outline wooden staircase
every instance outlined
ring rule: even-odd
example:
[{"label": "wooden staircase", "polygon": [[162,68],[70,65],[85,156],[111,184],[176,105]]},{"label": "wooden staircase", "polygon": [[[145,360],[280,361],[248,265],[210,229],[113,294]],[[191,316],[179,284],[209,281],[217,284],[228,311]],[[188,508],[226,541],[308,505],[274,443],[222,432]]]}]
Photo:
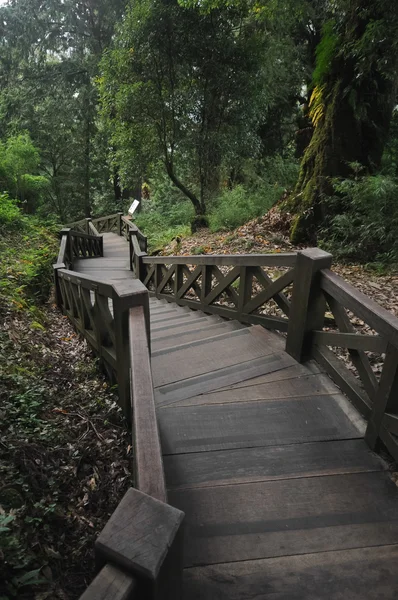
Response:
[{"label": "wooden staircase", "polygon": [[[84,335],[91,337],[89,322],[102,333],[95,347],[98,354],[115,369],[127,353],[109,349],[119,306],[130,307],[129,338],[132,380],[133,424],[138,491],[145,493],[149,511],[170,508],[170,519],[185,513],[185,535],[182,547],[184,592],[178,590],[179,563],[167,564],[168,586],[155,585],[149,597],[164,600],[355,600],[394,600],[398,594],[398,491],[383,460],[365,444],[378,422],[378,434],[387,442],[398,430],[394,420],[398,380],[395,344],[398,334],[398,322],[389,314],[359,296],[349,285],[336,281],[323,264],[329,260],[323,253],[304,256],[313,272],[297,279],[296,303],[280,292],[292,279],[291,271],[281,275],[282,283],[268,282],[274,296],[289,315],[289,319],[252,314],[248,309],[273,295],[264,290],[251,299],[246,282],[254,272],[267,283],[252,257],[224,276],[218,267],[229,257],[188,258],[200,262],[191,270],[181,263],[184,257],[148,258],[131,235],[129,243],[112,231],[103,236],[103,252],[95,258],[74,257],[75,273],[57,264],[61,307]],[[148,596],[140,588],[142,566],[136,564],[143,542],[133,513],[123,522],[123,509],[115,513],[118,537],[101,534],[99,540],[112,546],[105,555],[98,554],[106,564],[81,600],[140,600]],[[374,350],[390,348],[377,393],[366,396],[351,374],[345,375],[326,347],[344,339],[355,362],[372,384],[362,349],[368,343]],[[349,328],[341,308],[336,308],[328,296],[341,332],[322,331],[325,307],[319,296],[322,285],[352,309],[355,305],[384,336],[357,336]],[[154,282],[149,303],[146,338],[143,316],[147,306],[147,292],[128,300],[127,291],[133,284],[132,266],[148,284]],[[206,297],[218,301],[217,289],[202,291],[212,277],[229,292],[230,305],[206,305]],[[313,353],[321,359],[298,362],[292,355],[301,355],[311,326],[318,342]],[[92,281],[92,308],[79,309],[79,287]],[[286,353],[286,337],[252,321],[287,330],[292,352]],[[245,301],[228,287],[240,275]],[[369,420],[369,425],[339,388],[352,393],[353,402]],[[165,575],[153,570],[144,572],[157,583]],[[322,268],[320,285],[312,263],[319,259]],[[197,296],[185,297],[179,290],[189,291],[190,283]],[[311,308],[316,319],[301,318]],[[126,364],[116,377],[129,376]],[[148,519],[148,536],[153,534],[152,520]],[[102,331],[101,315],[105,315],[106,331]],[[290,267],[291,256],[280,259]],[[339,382],[340,388],[325,373],[329,373]],[[112,227],[123,227],[113,217]],[[236,313],[236,320],[223,318]],[[236,297],[235,309],[230,303]]]}]

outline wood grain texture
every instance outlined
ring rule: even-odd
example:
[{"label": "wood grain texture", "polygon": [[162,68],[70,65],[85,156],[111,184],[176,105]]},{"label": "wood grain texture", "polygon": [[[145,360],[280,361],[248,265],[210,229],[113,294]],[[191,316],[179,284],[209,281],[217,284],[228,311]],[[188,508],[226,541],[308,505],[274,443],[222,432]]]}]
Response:
[{"label": "wood grain texture", "polygon": [[275,353],[249,361],[243,361],[238,364],[223,368],[201,375],[159,387],[155,391],[155,402],[158,407],[164,406],[179,400],[187,399],[200,393],[208,392],[216,390],[231,384],[249,380],[255,377],[284,369],[294,364],[294,360],[285,353]]},{"label": "wood grain texture", "polygon": [[188,353],[186,348],[180,350],[177,348],[172,352],[153,357],[152,362],[155,386],[157,387],[193,377],[207,373],[213,369],[216,363],[216,369],[220,369],[241,363],[243,358],[246,361],[269,355],[272,351],[268,343],[267,333],[260,327],[253,327],[230,333],[231,339],[230,343],[225,335],[220,339],[208,340],[205,347],[199,342],[190,348]]},{"label": "wood grain texture", "polygon": [[283,369],[265,374],[246,381],[247,380],[224,387],[219,391],[224,390],[250,386],[259,384],[280,381],[286,381],[297,378],[306,377],[313,375],[320,375],[324,372],[316,361],[309,361],[304,364],[296,363],[293,359],[291,366],[288,366]]},{"label": "wood grain texture", "polygon": [[328,377],[319,374],[293,378],[285,380],[262,383],[255,383],[256,379],[250,380],[244,384],[238,384],[242,387],[230,387],[229,389],[202,394],[185,400],[175,402],[168,406],[193,406],[207,404],[223,404],[237,402],[245,402],[265,400],[275,401],[279,399],[294,398],[298,400],[308,396],[334,394],[338,393],[338,389]]},{"label": "wood grain texture", "polygon": [[133,421],[134,460],[136,479],[136,486],[143,492],[163,502],[167,501],[161,450],[155,407],[150,358],[144,311],[143,307],[139,306],[130,309],[129,320],[129,330],[131,373],[131,390]]},{"label": "wood grain texture", "polygon": [[226,322],[217,317],[210,317],[206,315],[204,320],[200,319],[192,320],[185,322],[183,321],[164,325],[156,329],[152,329],[151,335],[151,339],[156,339],[166,337],[178,336],[179,334],[188,332],[201,330],[213,325]]},{"label": "wood grain texture", "polygon": [[322,271],[321,288],[341,304],[367,323],[378,333],[386,337],[389,342],[398,348],[398,318],[372,300],[353,286],[345,281],[339,276],[328,269]]},{"label": "wood grain texture", "polygon": [[312,350],[313,356],[329,375],[333,380],[348,397],[358,411],[367,419],[371,413],[371,402],[368,396],[361,386],[357,378],[348,370],[343,362],[330,350],[326,347],[314,345]]},{"label": "wood grain texture", "polygon": [[184,570],[185,597],[188,600],[396,600],[398,585],[398,571],[396,567],[398,560],[398,545],[375,547],[286,557],[200,567]]},{"label": "wood grain texture", "polygon": [[80,598],[80,600],[138,600],[138,584],[137,579],[112,565],[108,564],[101,569],[101,570],[87,589]]},{"label": "wood grain texture", "polygon": [[240,255],[236,254],[230,255],[205,255],[183,256],[167,256],[155,257],[149,256],[144,259],[144,263],[150,265],[150,264],[197,265],[238,266],[242,265],[249,266],[294,266],[296,261],[296,253],[279,253],[277,254],[254,254]]},{"label": "wood grain texture", "polygon": [[151,580],[156,580],[162,565],[184,518],[184,514],[179,510],[130,487],[102,531],[95,544],[96,558],[98,564],[112,562],[129,573],[140,575]]},{"label": "wood grain texture", "polygon": [[185,513],[185,522],[188,542],[185,547],[185,566],[248,560],[280,556],[394,544],[398,544],[398,495],[396,486],[384,472],[365,473],[307,478],[169,492],[169,501]]},{"label": "wood grain texture", "polygon": [[153,351],[168,348],[172,345],[174,347],[179,344],[185,344],[220,335],[224,333],[238,330],[244,327],[244,326],[236,322],[224,322],[214,323],[208,322],[199,328],[195,328],[191,330],[179,332],[180,334],[163,332],[163,335],[152,339],[152,347]]},{"label": "wood grain texture", "polygon": [[377,471],[384,470],[386,466],[379,457],[369,451],[363,440],[341,440],[337,441],[309,443],[280,446],[264,447],[170,455],[164,457],[164,465],[168,490],[202,487],[207,487],[283,479],[289,479],[348,473]]},{"label": "wood grain texture", "polygon": [[252,402],[172,408],[158,411],[159,428],[163,453],[168,454],[195,452],[234,448],[282,445],[314,441],[344,439],[361,437],[360,433],[340,408],[337,402],[338,396],[327,395],[303,398],[299,401],[292,399],[262,402]]}]

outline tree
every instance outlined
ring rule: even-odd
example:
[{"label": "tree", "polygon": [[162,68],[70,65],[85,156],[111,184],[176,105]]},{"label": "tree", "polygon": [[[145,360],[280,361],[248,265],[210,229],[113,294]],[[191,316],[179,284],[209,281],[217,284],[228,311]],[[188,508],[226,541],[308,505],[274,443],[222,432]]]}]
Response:
[{"label": "tree", "polygon": [[313,88],[310,106],[310,114],[315,131],[303,157],[299,179],[291,207],[296,215],[292,231],[292,241],[314,240],[317,229],[336,209],[336,203],[330,204],[327,198],[333,195],[333,178],[353,176],[352,165],[358,166],[366,173],[373,174],[379,169],[396,100],[398,72],[398,5],[387,0],[338,0],[333,19],[325,24],[320,42],[317,48],[317,62],[313,77]]},{"label": "tree", "polygon": [[[176,1],[134,0],[130,5],[111,51],[106,53],[102,63],[102,76],[99,82],[103,117],[112,136],[114,151],[114,163],[121,166],[122,177],[127,185],[147,171],[151,163],[161,159],[171,181],[192,203],[199,222],[206,213],[207,203],[218,193],[222,160],[226,154],[243,153],[258,122],[256,88],[263,92],[258,80],[261,76],[260,61],[263,52],[256,24],[250,17],[247,9],[225,8],[212,10],[207,15],[194,8],[181,7]],[[183,178],[180,172],[188,170],[190,176]]]},{"label": "tree", "polygon": [[33,213],[45,193],[48,186],[48,179],[38,174],[40,159],[38,151],[27,134],[22,134],[14,137],[10,137],[5,143],[0,143],[0,184],[2,192],[8,192],[11,197],[20,200],[26,213]]},{"label": "tree", "polygon": [[62,221],[89,215],[112,196],[112,185],[106,168],[97,169],[98,159],[105,159],[108,142],[97,130],[97,93],[94,83],[101,54],[110,41],[116,22],[121,16],[126,0],[92,0],[66,1],[46,0],[45,4],[37,0],[14,0],[7,5],[0,7],[0,80],[0,138],[4,139],[21,131],[28,131],[41,156],[40,168],[51,183],[43,200],[47,212],[55,213]]}]

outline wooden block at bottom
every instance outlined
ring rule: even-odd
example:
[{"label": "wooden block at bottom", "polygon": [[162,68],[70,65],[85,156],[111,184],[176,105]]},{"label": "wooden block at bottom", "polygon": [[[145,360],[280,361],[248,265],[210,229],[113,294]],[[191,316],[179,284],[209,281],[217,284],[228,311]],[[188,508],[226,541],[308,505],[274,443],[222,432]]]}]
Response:
[{"label": "wooden block at bottom", "polygon": [[162,565],[166,558],[184,518],[183,512],[169,505],[155,499],[131,487],[125,495],[96,541],[95,548],[97,564],[101,566],[107,562],[113,563],[128,572],[153,581],[157,579]]}]

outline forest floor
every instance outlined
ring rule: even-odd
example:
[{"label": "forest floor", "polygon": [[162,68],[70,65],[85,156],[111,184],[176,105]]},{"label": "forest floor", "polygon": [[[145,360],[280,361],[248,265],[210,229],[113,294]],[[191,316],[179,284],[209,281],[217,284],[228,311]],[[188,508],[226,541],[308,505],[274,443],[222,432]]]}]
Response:
[{"label": "forest floor", "polygon": [[52,266],[58,250],[58,240],[52,232],[27,221],[18,231],[0,232],[0,600],[76,600],[95,576],[94,541],[132,482],[130,466],[131,456],[130,436],[118,405],[115,391],[101,374],[96,360],[85,341],[78,336],[69,322],[47,297],[52,285]]},{"label": "forest floor", "polygon": [[[289,240],[288,236],[290,225],[288,218],[276,208],[271,210],[265,215],[255,219],[230,232],[212,233],[205,228],[190,236],[175,239],[161,250],[162,255],[178,254],[182,255],[217,254],[280,253],[302,250],[305,246],[294,246]],[[364,265],[356,263],[342,263],[334,260],[332,270],[367,296],[398,317],[398,270],[391,269],[387,270],[375,264]],[[373,335],[377,333],[366,323],[357,316],[347,311],[354,329],[357,333]],[[347,349],[334,347],[330,348],[358,378],[359,376]],[[384,356],[370,352],[366,352],[375,375],[380,376],[384,363]],[[284,316],[273,300],[260,309],[261,313],[273,316]],[[280,277],[283,268],[265,269],[272,280]],[[289,299],[291,293],[289,289],[285,293]],[[327,313],[330,318],[334,315]]]},{"label": "forest floor", "polygon": [[39,600],[75,600],[94,577],[94,541],[131,483],[129,437],[114,393],[100,373],[92,354],[84,341],[77,336],[69,322],[53,305],[43,306],[41,322],[33,321],[24,313],[10,313],[3,316],[0,338],[0,411],[1,415],[0,434],[0,526],[5,524],[8,530],[1,533],[0,554],[0,597]]},{"label": "forest floor", "polygon": [[[213,233],[206,229],[201,230],[190,236],[174,240],[163,248],[161,255],[224,254],[273,253],[290,252],[303,249],[305,246],[295,246],[290,243],[288,235],[289,229],[289,220],[282,217],[278,210],[271,209],[266,215],[255,219],[232,231]],[[338,274],[365,294],[398,317],[398,269],[382,270],[376,265],[363,265],[356,263],[340,263],[334,259],[332,269]]]}]

